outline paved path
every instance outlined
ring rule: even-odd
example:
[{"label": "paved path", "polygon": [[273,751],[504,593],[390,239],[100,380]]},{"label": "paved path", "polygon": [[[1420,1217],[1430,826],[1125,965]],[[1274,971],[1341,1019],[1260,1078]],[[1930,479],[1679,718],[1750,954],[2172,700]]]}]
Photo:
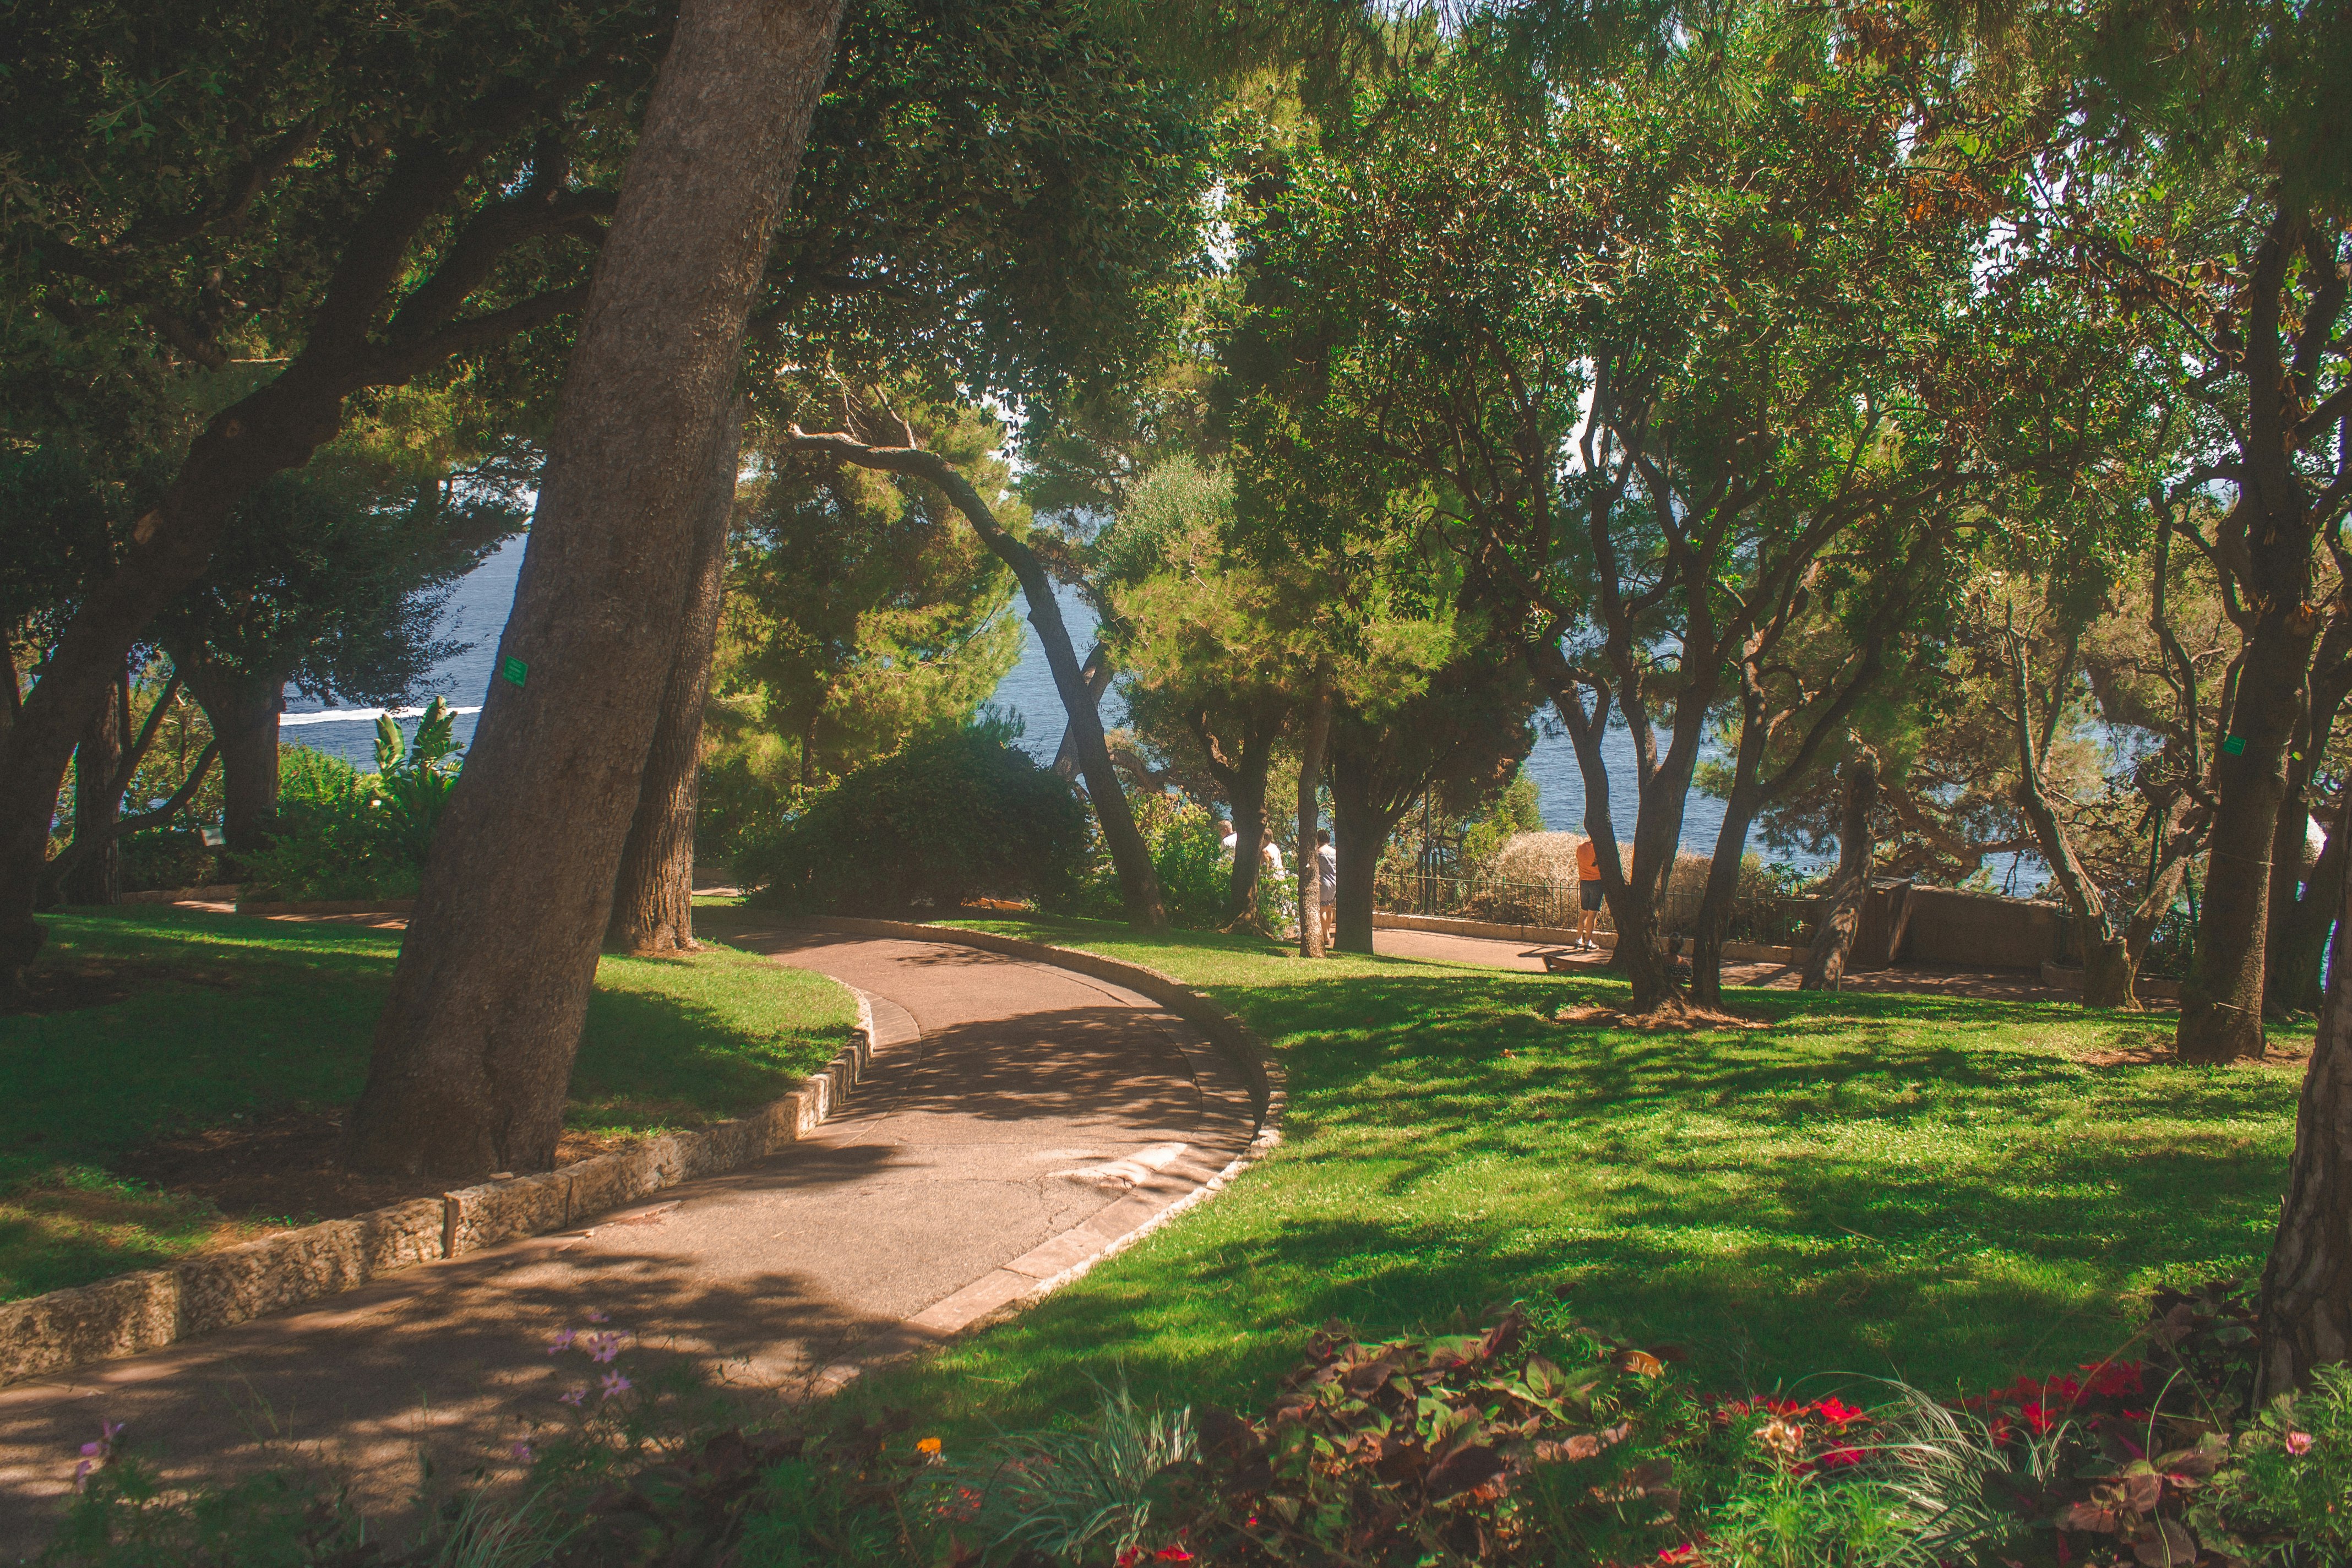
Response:
[{"label": "paved path", "polygon": [[[1579,953],[1567,945],[1384,927],[1374,931],[1374,950],[1379,954],[1544,973],[1546,955],[1565,959],[1578,970],[1589,970],[1597,976],[1606,972],[1609,954],[1600,949]],[[2021,972],[1964,970],[1907,965],[1897,968],[1849,974],[1845,990],[1887,992],[2008,1000],[2053,1000],[2080,995],[2042,984],[2038,976]],[[1798,968],[1774,963],[1725,963],[1722,978],[1727,985],[1795,989],[1799,977]]]},{"label": "paved path", "polygon": [[1098,1252],[1194,1190],[1244,1149],[1255,1129],[1246,1082],[1194,1029],[1143,997],[1075,973],[965,948],[740,926],[726,940],[842,979],[868,995],[879,1045],[866,1079],[835,1117],[794,1150],[734,1173],[684,1184],[590,1226],[416,1268],[304,1311],[70,1375],[0,1389],[0,1559],[37,1544],[68,1481],[78,1447],[115,1420],[175,1479],[281,1460],[291,1449],[350,1467],[363,1507],[399,1507],[415,1489],[420,1448],[447,1475],[506,1458],[529,1419],[560,1414],[555,1396],[594,1370],[576,1352],[551,1359],[550,1337],[600,1310],[653,1352],[685,1352],[743,1384],[794,1395],[841,1379],[857,1365],[962,1328]]}]

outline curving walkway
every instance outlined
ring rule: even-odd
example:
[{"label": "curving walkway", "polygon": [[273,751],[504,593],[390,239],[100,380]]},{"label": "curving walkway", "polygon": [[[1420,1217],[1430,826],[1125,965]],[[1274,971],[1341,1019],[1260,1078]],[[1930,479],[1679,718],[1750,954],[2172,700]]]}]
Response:
[{"label": "curving walkway", "polygon": [[507,1449],[589,1365],[576,1354],[551,1360],[550,1337],[600,1310],[649,1350],[687,1353],[740,1384],[795,1396],[835,1384],[860,1367],[971,1325],[1097,1256],[1193,1192],[1247,1148],[1255,1126],[1244,1078],[1194,1028],[1140,995],[1065,970],[946,944],[738,927],[724,940],[837,978],[864,993],[876,1017],[877,1049],[866,1079],[832,1120],[788,1152],[726,1175],[686,1184],[589,1226],[415,1268],[321,1306],[142,1356],[0,1390],[0,1558],[37,1547],[69,1482],[79,1446],[112,1420],[175,1480],[285,1460],[291,1449],[349,1468],[362,1508],[398,1508],[415,1490],[421,1451],[446,1475],[512,1464]]}]

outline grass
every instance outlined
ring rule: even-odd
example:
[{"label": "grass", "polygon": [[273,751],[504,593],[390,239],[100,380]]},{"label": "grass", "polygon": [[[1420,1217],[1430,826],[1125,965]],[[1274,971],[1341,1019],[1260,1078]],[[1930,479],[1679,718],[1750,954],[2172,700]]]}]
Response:
[{"label": "grass", "polygon": [[[110,1163],[150,1141],[272,1116],[349,1105],[363,1085],[369,1042],[398,950],[399,934],[359,927],[243,919],[158,906],[48,916],[45,965],[81,967],[117,997],[75,1010],[0,1018],[0,1301],[148,1267],[242,1232],[208,1205],[146,1189],[114,1173]],[[721,1118],[778,1096],[839,1050],[855,1021],[855,1003],[844,989],[821,976],[721,948],[678,960],[604,959],[572,1081],[567,1126],[603,1136],[656,1131]]]},{"label": "grass", "polygon": [[1731,1005],[1769,1027],[1670,1036],[1551,1021],[1565,1003],[1622,1003],[1622,984],[1349,955],[1312,965],[1253,943],[1184,934],[1146,941],[1109,925],[993,920],[970,923],[1147,963],[1191,983],[1249,1021],[1287,1068],[1290,1105],[1279,1150],[1212,1204],[1102,1266],[1024,1316],[869,1387],[857,1397],[926,1410],[949,1432],[1026,1425],[1087,1408],[1113,1375],[1172,1404],[1261,1402],[1312,1328],[1335,1317],[1374,1333],[1415,1328],[1513,1299],[1559,1291],[1584,1320],[1687,1349],[1701,1381],[1762,1389],[1820,1374],[1898,1375],[1935,1392],[1982,1389],[2022,1370],[2068,1369],[2113,1350],[2132,1332],[2128,1297],[2158,1281],[2254,1270],[2266,1251],[2290,1144],[2298,1071],[2089,1065],[2085,1054],[2168,1041],[2170,1020],[2043,1005],[1861,994],[1735,991]]}]

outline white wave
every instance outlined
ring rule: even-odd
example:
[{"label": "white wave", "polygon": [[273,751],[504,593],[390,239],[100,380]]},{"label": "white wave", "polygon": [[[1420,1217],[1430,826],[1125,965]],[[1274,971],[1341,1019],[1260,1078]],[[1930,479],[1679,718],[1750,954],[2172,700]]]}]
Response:
[{"label": "white wave", "polygon": [[[341,722],[373,722],[380,717],[389,716],[397,720],[421,717],[427,710],[424,707],[332,709],[308,712],[280,714],[280,727]],[[480,706],[454,707],[449,711],[459,716],[478,714],[482,710]]]}]

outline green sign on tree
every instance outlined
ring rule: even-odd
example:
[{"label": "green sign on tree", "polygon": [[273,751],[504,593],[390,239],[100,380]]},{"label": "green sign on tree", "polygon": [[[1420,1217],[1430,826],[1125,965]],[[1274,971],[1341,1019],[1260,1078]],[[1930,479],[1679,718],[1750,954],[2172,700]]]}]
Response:
[{"label": "green sign on tree", "polygon": [[525,687],[529,667],[523,660],[512,654],[502,657],[499,671],[500,678],[519,688]]}]

